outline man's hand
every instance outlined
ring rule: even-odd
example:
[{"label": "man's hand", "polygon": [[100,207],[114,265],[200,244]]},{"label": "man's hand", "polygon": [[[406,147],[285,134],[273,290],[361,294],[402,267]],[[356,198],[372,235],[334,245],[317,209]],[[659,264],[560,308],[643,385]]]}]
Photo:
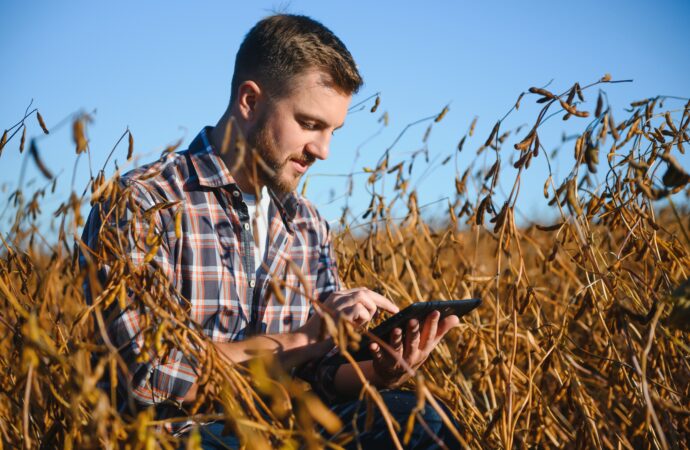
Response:
[{"label": "man's hand", "polygon": [[[392,314],[399,312],[399,308],[390,300],[383,296],[366,288],[356,288],[348,290],[335,292],[330,295],[322,304],[323,309],[332,315],[335,320],[346,320],[359,327],[369,322],[374,316],[379,308],[384,310]],[[305,332],[315,339],[319,334],[321,327],[321,318],[315,313],[304,326]]]},{"label": "man's hand", "polygon": [[409,378],[409,374],[400,360],[404,361],[411,369],[415,369],[422,365],[432,351],[449,330],[459,325],[459,318],[454,315],[448,316],[439,321],[440,315],[439,311],[434,311],[426,317],[420,331],[420,324],[417,319],[413,319],[408,322],[404,339],[401,328],[395,328],[391,333],[389,342],[393,352],[382,349],[377,343],[371,343],[370,347],[373,357],[373,368],[377,379],[375,384],[381,387],[395,387],[403,383]]}]

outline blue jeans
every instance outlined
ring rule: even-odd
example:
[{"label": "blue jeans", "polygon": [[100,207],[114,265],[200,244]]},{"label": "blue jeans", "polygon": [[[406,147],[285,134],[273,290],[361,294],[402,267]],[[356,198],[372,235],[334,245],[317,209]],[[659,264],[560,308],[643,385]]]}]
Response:
[{"label": "blue jeans", "polygon": [[[378,408],[374,408],[375,416],[372,427],[369,432],[364,431],[366,419],[366,403],[357,400],[336,404],[330,408],[341,418],[343,425],[343,432],[353,432],[353,417],[357,413],[356,428],[358,435],[345,447],[349,449],[356,449],[358,441],[362,449],[381,449],[394,448],[388,429]],[[401,426],[401,431],[398,436],[401,442],[406,427],[407,419],[417,403],[415,392],[390,391],[381,391],[381,395],[391,414]],[[233,435],[221,436],[224,425],[221,421],[204,426],[200,430],[202,441],[202,448],[207,449],[235,449],[239,447],[239,440]],[[428,427],[448,449],[459,449],[460,445],[446,427],[440,416],[431,406],[427,405],[424,410],[422,417]],[[406,448],[415,449],[430,449],[439,448],[436,441],[420,423],[419,418],[417,418],[410,442]],[[452,419],[450,412],[444,407],[446,414]]]}]

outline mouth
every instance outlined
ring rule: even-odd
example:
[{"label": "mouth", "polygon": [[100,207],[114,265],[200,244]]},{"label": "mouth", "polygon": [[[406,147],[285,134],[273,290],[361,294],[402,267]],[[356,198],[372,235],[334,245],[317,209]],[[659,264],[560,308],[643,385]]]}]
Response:
[{"label": "mouth", "polygon": [[294,159],[292,159],[291,162],[296,171],[301,174],[306,172],[310,165],[310,164]]}]

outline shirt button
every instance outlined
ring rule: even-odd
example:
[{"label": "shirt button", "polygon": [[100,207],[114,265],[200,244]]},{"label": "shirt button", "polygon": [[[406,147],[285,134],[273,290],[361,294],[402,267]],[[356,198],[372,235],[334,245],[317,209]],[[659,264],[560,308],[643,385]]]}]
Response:
[{"label": "shirt button", "polygon": [[250,228],[250,227],[249,223],[244,223],[244,228],[245,230],[249,230]]},{"label": "shirt button", "polygon": [[236,190],[232,192],[232,195],[235,197],[239,197],[240,194],[239,191]]},{"label": "shirt button", "polygon": [[249,281],[249,286],[252,288],[256,287],[255,286],[255,279],[254,281],[253,279]]}]

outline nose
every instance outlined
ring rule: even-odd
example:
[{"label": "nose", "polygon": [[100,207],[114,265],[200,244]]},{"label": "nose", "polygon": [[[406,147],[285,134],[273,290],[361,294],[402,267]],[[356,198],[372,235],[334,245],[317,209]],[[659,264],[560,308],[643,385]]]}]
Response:
[{"label": "nose", "polygon": [[318,160],[324,160],[329,156],[330,135],[326,133],[318,139],[315,139],[308,144],[306,149],[308,153]]}]

